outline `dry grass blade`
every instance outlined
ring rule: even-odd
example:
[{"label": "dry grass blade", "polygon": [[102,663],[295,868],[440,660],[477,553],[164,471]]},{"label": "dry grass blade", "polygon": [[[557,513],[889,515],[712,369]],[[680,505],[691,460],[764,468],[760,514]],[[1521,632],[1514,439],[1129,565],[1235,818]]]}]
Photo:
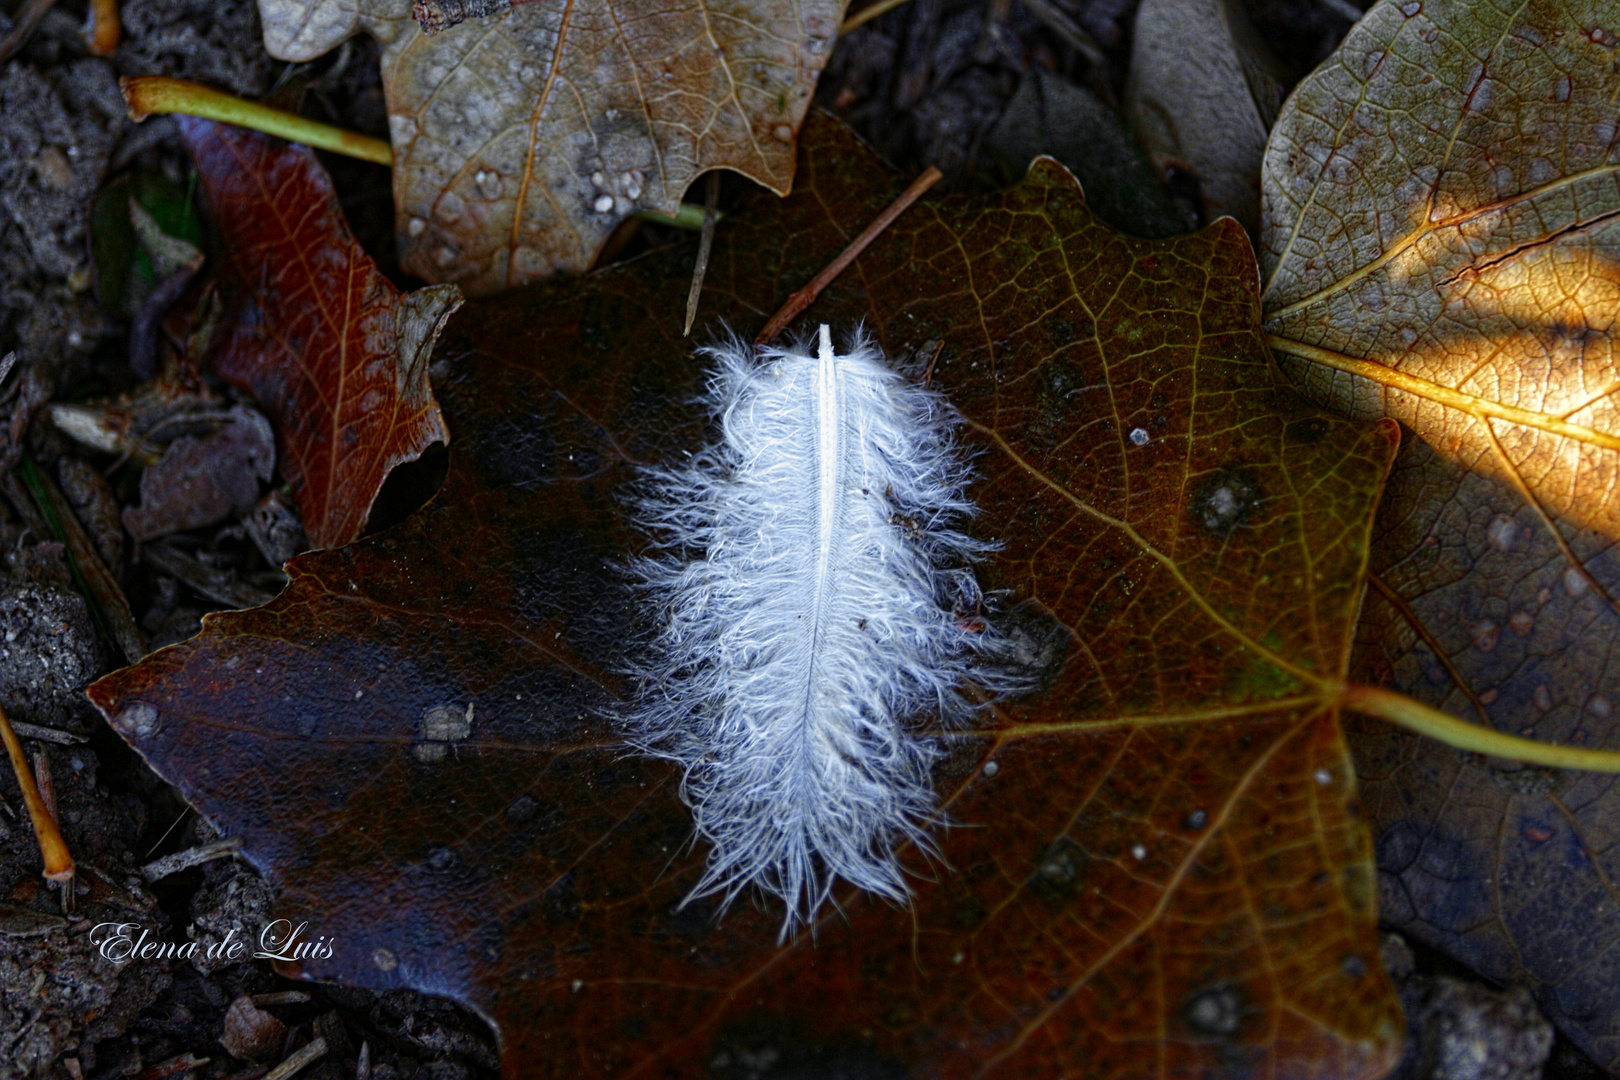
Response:
[{"label": "dry grass blade", "polygon": [[842,24],[839,30],[840,36],[847,34],[886,13],[902,6],[910,0],[878,0],[848,17]]},{"label": "dry grass blade", "polygon": [[264,1080],[286,1080],[310,1064],[326,1055],[327,1045],[323,1037],[317,1037],[285,1060],[265,1075]]},{"label": "dry grass blade", "polygon": [[121,587],[95,550],[94,545],[57,485],[25,455],[18,470],[53,533],[65,544],[77,580],[105,622],[108,635],[130,663],[139,661],[146,653],[145,642]]}]

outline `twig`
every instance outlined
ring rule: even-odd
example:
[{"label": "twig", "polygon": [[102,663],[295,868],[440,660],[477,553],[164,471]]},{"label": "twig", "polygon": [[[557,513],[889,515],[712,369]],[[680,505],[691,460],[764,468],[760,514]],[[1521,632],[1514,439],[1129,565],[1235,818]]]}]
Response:
[{"label": "twig", "polygon": [[121,78],[120,83],[132,119],[139,121],[156,114],[177,113],[232,123],[313,147],[388,166],[393,165],[393,151],[388,141],[353,132],[231,95],[193,82],[162,76]]},{"label": "twig", "polygon": [[36,750],[33,761],[33,770],[40,793],[43,804],[52,820],[58,820],[58,809],[54,787],[54,778],[49,758],[43,750]]},{"label": "twig", "polygon": [[908,0],[878,0],[845,19],[839,30],[839,36],[844,35],[872,20],[910,1]]},{"label": "twig", "polygon": [[44,876],[50,881],[71,882],[74,875],[73,861],[55,820],[50,813],[26,761],[21,744],[4,710],[0,706],[0,738],[4,741],[28,811],[42,855],[44,864]]},{"label": "twig", "polygon": [[1043,24],[1095,67],[1103,67],[1106,62],[1102,49],[1093,37],[1076,24],[1063,12],[1047,0],[1020,0],[1023,6]]},{"label": "twig", "polygon": [[236,581],[227,573],[206,565],[194,557],[169,544],[160,542],[141,546],[142,560],[175,577],[196,591],[216,601],[237,609],[258,607],[273,599],[272,595],[247,584]]},{"label": "twig", "polygon": [[932,377],[945,343],[942,338],[937,344],[927,364],[921,381],[923,386],[928,386],[931,382]]},{"label": "twig", "polygon": [[25,44],[40,21],[54,4],[56,0],[30,0],[18,15],[16,23],[0,42],[0,63],[7,61]]},{"label": "twig", "polygon": [[87,737],[70,732],[48,727],[18,721],[13,723],[13,728],[20,737],[62,745],[74,745],[88,742]]},{"label": "twig", "polygon": [[86,44],[89,51],[96,56],[108,56],[117,50],[121,37],[121,23],[118,0],[91,0],[89,17],[90,21],[86,34]]},{"label": "twig", "polygon": [[938,182],[944,176],[936,167],[930,166],[837,257],[805,287],[792,294],[755,340],[756,346],[768,344],[810,306],[824,289],[885,229],[918,198]]},{"label": "twig", "polygon": [[49,524],[41,514],[25,485],[16,477],[14,472],[0,473],[0,492],[21,520],[26,530],[39,540],[43,541],[51,538],[54,534]]},{"label": "twig", "polygon": [[233,837],[197,846],[161,857],[146,864],[140,870],[141,875],[147,882],[153,882],[202,864],[222,858],[234,856],[240,850],[241,840]]},{"label": "twig", "polygon": [[255,1007],[262,1008],[277,1006],[293,1005],[307,1003],[310,999],[309,995],[301,991],[279,991],[251,995],[250,999]]},{"label": "twig", "polygon": [[696,315],[703,283],[709,263],[714,233],[716,211],[719,193],[719,170],[712,170],[708,173],[706,196],[700,243],[687,302],[683,337],[689,335]]},{"label": "twig", "polygon": [[165,1080],[169,1077],[198,1068],[211,1062],[211,1058],[198,1058],[187,1052],[145,1070],[137,1074],[136,1080]]}]

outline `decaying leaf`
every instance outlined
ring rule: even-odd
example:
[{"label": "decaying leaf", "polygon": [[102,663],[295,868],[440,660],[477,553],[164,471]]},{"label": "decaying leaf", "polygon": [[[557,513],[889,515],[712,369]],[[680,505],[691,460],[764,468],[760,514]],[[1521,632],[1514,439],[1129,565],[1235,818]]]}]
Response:
[{"label": "decaying leaf", "polygon": [[161,459],[144,470],[141,476],[141,506],[125,508],[122,517],[125,526],[136,542],[221,521],[234,512],[240,514],[258,502],[261,483],[270,481],[275,461],[274,435],[264,415],[240,404],[221,416],[223,423],[211,435],[182,435],[167,448]]},{"label": "decaying leaf", "polygon": [[212,347],[212,366],[223,378],[252,393],[276,424],[284,476],[291,482],[310,543],[319,549],[348,543],[360,534],[376,494],[392,468],[449,437],[428,383],[427,362],[442,324],[462,302],[457,288],[443,284],[402,295],[381,273],[348,231],[329,179],[310,150],[229,125],[183,116],[179,120],[226,256],[216,278],[226,303],[225,331]]},{"label": "decaying leaf", "polygon": [[1178,168],[1195,178],[1208,220],[1227,213],[1252,233],[1257,230],[1260,216],[1260,171],[1269,128],[1282,101],[1282,68],[1251,24],[1238,0],[1143,0],[1137,12],[1124,111],[1133,133],[1162,172]]},{"label": "decaying leaf", "polygon": [[394,185],[400,255],[403,267],[429,281],[458,283],[471,295],[487,294],[564,271],[585,271],[620,220],[638,208],[673,214],[692,179],[711,168],[730,168],[781,194],[792,186],[795,138],[840,24],[843,0],[682,0],[654,7],[630,0],[531,3],[427,37],[412,20],[410,0],[259,0],[267,49],[274,57],[308,61],[362,30],[379,39],[395,157]]},{"label": "decaying leaf", "polygon": [[[1428,0],[1377,5],[1346,39],[1337,55],[1301,86],[1277,123],[1266,165],[1264,251],[1266,318],[1287,371],[1317,397],[1356,417],[1393,416],[1410,428],[1379,517],[1373,556],[1374,586],[1357,636],[1360,673],[1453,712],[1546,741],[1616,747],[1620,691],[1620,373],[1615,348],[1620,297],[1620,11],[1600,0],[1536,0],[1515,6]],[[1367,729],[1358,754],[1381,832],[1384,917],[1496,979],[1537,986],[1540,1005],[1600,1062],[1620,1067],[1620,983],[1615,977],[1620,921],[1611,886],[1620,870],[1613,832],[1620,808],[1610,777],[1548,774],[1480,761],[1379,728]]]},{"label": "decaying leaf", "polygon": [[[744,1075],[751,1060],[858,1075],[1136,1077],[1148,1061],[1161,1074],[1379,1076],[1396,1060],[1400,1015],[1376,956],[1370,846],[1355,813],[1355,783],[1332,702],[1347,661],[1374,504],[1394,447],[1390,430],[1310,410],[1282,386],[1261,337],[1253,252],[1233,221],[1169,242],[1127,240],[1092,218],[1071,176],[1044,160],[1019,187],[995,199],[947,198],[910,208],[807,313],[807,322],[865,323],[892,357],[916,360],[964,413],[980,462],[978,531],[1004,544],[980,571],[988,599],[1042,690],[996,708],[980,729],[943,735],[935,784],[950,820],[936,863],[911,855],[917,896],[907,911],[848,892],[811,936],[778,946],[779,909],[680,904],[702,867],[669,765],[628,755],[605,717],[639,616],[617,565],[644,540],[625,522],[623,490],[639,463],[677,459],[705,437],[694,395],[706,376],[679,335],[690,251],[661,251],[606,272],[471,304],[451,325],[434,370],[455,441],[436,501],[398,527],[346,548],[294,559],[288,589],[265,608],[211,617],[203,634],[96,684],[91,694],[118,730],[280,888],[280,912],[333,944],[330,958],[306,957],[303,973],[381,989],[410,986],[471,1002],[502,1028],[508,1076]],[[751,334],[901,187],[848,135],[823,119],[807,139],[794,196],[761,198],[718,230],[703,309]]]}]

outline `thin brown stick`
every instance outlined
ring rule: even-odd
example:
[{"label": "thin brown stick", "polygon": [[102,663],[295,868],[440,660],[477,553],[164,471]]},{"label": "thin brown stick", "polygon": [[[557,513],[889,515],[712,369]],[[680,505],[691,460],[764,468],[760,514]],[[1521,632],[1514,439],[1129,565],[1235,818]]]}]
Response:
[{"label": "thin brown stick", "polygon": [[43,803],[50,817],[55,821],[59,817],[54,785],[54,776],[48,755],[42,749],[35,752],[33,760],[33,770]]},{"label": "thin brown stick", "polygon": [[107,56],[116,51],[121,39],[121,22],[118,0],[91,0],[90,13],[90,23],[86,37],[87,48],[95,56]]},{"label": "thin brown stick", "polygon": [[1020,0],[1022,6],[1093,66],[1101,67],[1107,63],[1100,45],[1092,36],[1076,24],[1061,10],[1047,0]]},{"label": "thin brown stick", "polygon": [[938,168],[930,166],[836,258],[806,286],[792,294],[755,339],[756,346],[768,344],[812,304],[826,287],[864,251],[866,247],[918,198],[944,177]]},{"label": "thin brown stick", "polygon": [[699,247],[687,302],[683,336],[689,336],[699,304],[699,300],[711,253],[719,193],[719,170],[712,170],[708,173],[704,214]]},{"label": "thin brown stick", "polygon": [[57,0],[30,0],[23,10],[18,13],[16,21],[12,28],[0,42],[0,63],[7,61],[25,44],[40,21]]},{"label": "thin brown stick", "polygon": [[922,385],[926,387],[930,384],[938,359],[942,353],[944,345],[944,341],[940,340],[936,346],[926,366],[922,380]]},{"label": "thin brown stick", "polygon": [[4,709],[0,706],[0,738],[4,741],[28,811],[44,861],[44,875],[48,880],[64,882],[71,881],[74,875],[74,863],[55,821],[47,807],[26,760],[21,743],[12,727]]}]

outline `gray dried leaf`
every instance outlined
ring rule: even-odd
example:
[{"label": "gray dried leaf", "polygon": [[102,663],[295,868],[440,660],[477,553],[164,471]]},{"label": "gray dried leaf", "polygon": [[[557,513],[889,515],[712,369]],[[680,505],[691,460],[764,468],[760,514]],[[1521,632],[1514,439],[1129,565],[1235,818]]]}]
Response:
[{"label": "gray dried leaf", "polygon": [[1282,102],[1282,68],[1258,36],[1237,0],[1144,0],[1138,11],[1124,112],[1133,133],[1163,173],[1173,166],[1197,178],[1207,220],[1226,214],[1236,218],[1252,235],[1259,229],[1260,173],[1268,132]]},{"label": "gray dried leaf", "polygon": [[560,272],[584,271],[619,222],[638,208],[673,214],[692,179],[711,168],[730,168],[781,194],[792,186],[795,137],[837,33],[843,6],[840,0],[712,0],[658,9],[623,0],[523,4],[498,17],[467,22],[428,38],[411,17],[411,0],[258,0],[268,51],[280,60],[307,61],[363,30],[379,39],[395,160],[393,175],[401,262],[406,270],[432,282],[457,282],[469,296],[487,294]]}]

